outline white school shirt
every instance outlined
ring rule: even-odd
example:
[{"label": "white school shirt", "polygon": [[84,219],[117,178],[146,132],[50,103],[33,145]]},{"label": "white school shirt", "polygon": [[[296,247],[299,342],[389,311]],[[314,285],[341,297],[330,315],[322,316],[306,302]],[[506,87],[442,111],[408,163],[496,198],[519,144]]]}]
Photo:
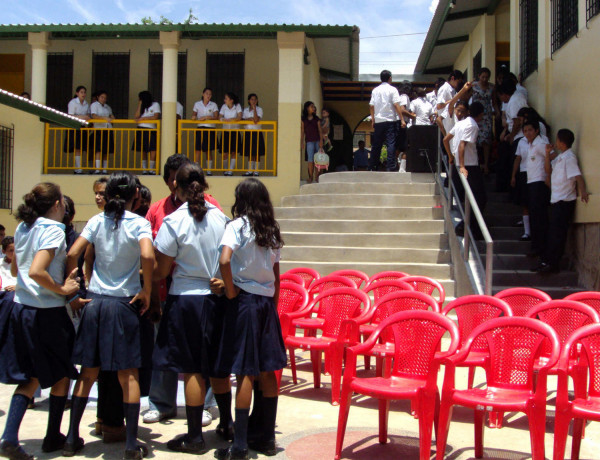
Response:
[{"label": "white school shirt", "polygon": [[54,249],[54,256],[49,266],[46,270],[57,285],[62,285],[64,280],[66,261],[66,247],[65,226],[61,223],[44,217],[40,217],[30,226],[21,221],[14,234],[15,253],[17,260],[18,272],[15,296],[15,301],[22,304],[38,308],[49,308],[65,306],[65,296],[57,294],[41,286],[29,277],[29,271],[34,258],[38,251]]},{"label": "white school shirt", "polygon": [[[113,114],[111,107],[107,104],[102,105],[100,102],[97,101],[91,104],[90,110],[91,114],[96,115],[99,117],[109,119]],[[108,123],[95,123],[92,125],[96,128],[112,128],[112,124],[107,122]]]},{"label": "white school shirt", "polygon": [[551,203],[555,203],[561,201],[572,201],[577,199],[576,186],[576,177],[581,175],[576,156],[570,148],[556,157],[552,162],[551,187]]},{"label": "white school shirt", "polygon": [[180,117],[182,119],[184,119],[184,109],[183,105],[179,102],[177,100],[176,105],[176,115]]},{"label": "white school shirt", "polygon": [[456,164],[460,167],[460,161],[458,157],[458,148],[461,141],[466,141],[464,153],[464,166],[478,166],[478,158],[476,145],[479,129],[477,122],[471,117],[466,117],[466,118],[456,123],[450,132],[456,140]]},{"label": "white school shirt", "polygon": [[221,278],[219,267],[219,246],[225,230],[225,224],[229,220],[220,210],[210,203],[206,203],[208,211],[200,223],[189,212],[188,202],[181,205],[176,211],[165,217],[154,242],[156,249],[167,256],[175,258],[175,266],[169,291],[170,295],[207,295],[211,293],[210,286],[210,279],[214,277]]},{"label": "white school shirt", "polygon": [[[249,107],[247,107],[243,109],[242,119],[247,120],[253,120],[254,116],[253,111],[251,111]],[[252,123],[244,126],[245,129],[256,130],[260,130],[261,126],[257,124]],[[260,120],[258,121],[261,121],[263,117],[263,109],[257,105],[256,110],[257,114]]]},{"label": "white school shirt", "polygon": [[12,276],[11,269],[11,262],[7,262],[3,256],[0,262],[0,277],[1,287],[3,291],[7,286],[12,286],[16,285],[17,281],[16,277]]},{"label": "white school shirt", "polygon": [[[242,113],[241,104],[235,104],[230,108],[224,103],[220,110],[220,116],[229,119],[236,118],[239,113]],[[225,129],[234,129],[242,127],[237,124],[224,124],[223,127]]]},{"label": "white school shirt", "polygon": [[150,223],[146,219],[126,210],[116,229],[113,215],[107,215],[103,212],[94,216],[90,219],[80,235],[96,247],[92,278],[89,284],[89,291],[98,294],[119,297],[128,297],[136,295],[141,289],[140,277],[139,272],[141,251],[139,243],[142,239],[147,238],[152,242],[152,235]]},{"label": "white school shirt", "polygon": [[[400,97],[400,101],[398,105],[403,106],[407,109],[405,110],[410,110],[411,102],[409,96],[405,94],[401,94]],[[403,115],[404,122],[408,124],[411,120],[411,118],[406,115]]]},{"label": "white school shirt", "polygon": [[517,83],[516,86],[516,91],[520,92],[525,98],[527,101],[528,95],[528,90],[523,86],[519,83]]},{"label": "white school shirt", "polygon": [[[527,161],[529,148],[529,144],[526,138],[522,137],[519,142],[517,146],[517,151],[516,149],[515,155],[521,157],[521,161],[519,167],[519,172],[527,172]],[[545,144],[548,144],[549,142],[548,138],[540,133],[539,138],[540,136]]]},{"label": "white school shirt", "polygon": [[89,115],[90,109],[88,102],[84,100],[82,104],[77,96],[68,103],[68,114],[77,116],[84,115]]},{"label": "white school shirt", "polygon": [[[439,89],[437,95],[437,104],[446,103],[452,99],[456,94],[456,90],[446,81]],[[449,107],[448,104],[439,112],[439,115],[445,119],[449,118],[448,109]]]},{"label": "white school shirt", "polygon": [[[528,107],[526,98],[521,92],[515,91],[506,105],[505,111],[507,120],[509,134],[512,130],[514,125],[514,119],[518,117],[518,113],[520,109],[524,107]],[[524,136],[522,129],[515,134],[514,141]]]},{"label": "white school shirt", "polygon": [[[209,116],[214,117],[215,114],[219,112],[218,106],[214,101],[210,101],[205,105],[202,100],[195,102],[193,109],[193,112],[196,114],[197,118],[201,118]],[[200,123],[196,126],[201,127],[214,127],[217,125],[213,124]]]},{"label": "white school shirt", "polygon": [[[160,114],[161,112],[160,104],[157,102],[153,102],[151,106],[150,107],[145,109],[144,112],[140,118],[152,116],[156,114]],[[136,126],[146,128],[156,128],[158,124],[154,123],[140,123]]]},{"label": "white school shirt", "polygon": [[434,111],[436,111],[437,100],[437,96],[434,90],[426,94],[426,99],[433,107]]},{"label": "white school shirt", "polygon": [[371,97],[369,105],[374,107],[374,111],[375,123],[387,122],[399,120],[394,106],[396,103],[400,103],[401,99],[398,89],[386,82],[383,82],[372,90]]},{"label": "white school shirt", "polygon": [[431,125],[430,117],[433,112],[433,107],[431,103],[425,98],[417,98],[411,102],[410,109],[411,112],[415,113],[416,117],[415,121],[415,125]]},{"label": "white school shirt", "polygon": [[272,297],[275,291],[275,276],[273,270],[274,264],[280,261],[280,249],[276,250],[260,247],[255,243],[255,236],[246,217],[241,217],[235,219],[226,226],[224,235],[219,246],[220,252],[225,245],[232,249],[231,267],[234,284],[244,291],[254,294]]},{"label": "white school shirt", "polygon": [[545,167],[546,141],[538,135],[530,145],[528,142],[527,163],[527,184],[540,181],[545,181],[546,177]]}]

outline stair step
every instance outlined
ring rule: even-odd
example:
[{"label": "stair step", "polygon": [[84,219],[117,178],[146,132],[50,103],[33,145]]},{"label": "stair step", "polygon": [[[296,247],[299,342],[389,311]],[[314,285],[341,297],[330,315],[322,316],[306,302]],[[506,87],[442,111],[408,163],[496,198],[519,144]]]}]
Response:
[{"label": "stair step", "polygon": [[[523,254],[494,254],[493,263],[494,270],[523,270],[535,266],[537,262],[537,258],[530,258]],[[569,267],[569,263],[567,258],[563,258],[561,262],[561,269],[567,270]],[[481,255],[484,264],[486,259],[485,253]]]},{"label": "stair step", "polygon": [[[514,226],[522,217],[520,212],[516,213],[502,213],[500,214],[495,212],[493,213],[484,212],[484,216],[486,223],[489,227],[501,226],[506,227]],[[495,211],[493,203],[488,203],[486,206],[487,209]]]},{"label": "stair step", "polygon": [[311,219],[277,219],[282,231],[312,232],[353,233],[374,233],[378,231],[383,231],[391,233],[444,233],[444,220],[375,220],[371,221],[367,220],[358,221],[354,220],[333,220]]},{"label": "stair step", "polygon": [[489,227],[489,228],[492,239],[505,240],[509,240],[520,241],[520,237],[523,235],[524,231],[523,227],[515,227],[511,226],[507,227],[499,226]]},{"label": "stair step", "polygon": [[553,287],[560,286],[577,288],[578,284],[578,277],[576,272],[572,271],[562,271],[557,274],[542,274],[531,272],[527,269],[521,270],[498,270],[494,269],[493,276],[493,284],[519,286],[531,286],[540,287],[543,291],[544,287]]},{"label": "stair step", "polygon": [[497,192],[493,191],[493,192],[488,191],[487,194],[487,199],[488,204],[493,203],[506,203],[511,202],[511,199],[509,194],[505,192]]},{"label": "stair step", "polygon": [[448,246],[448,238],[446,234],[431,234],[409,233],[400,234],[392,233],[378,233],[362,234],[348,233],[282,232],[282,236],[286,244],[293,246],[309,246],[332,247],[338,246],[351,247],[378,248],[423,248],[446,249]]},{"label": "stair step", "polygon": [[362,172],[347,172],[329,173],[322,175],[319,179],[319,183],[380,183],[387,183],[391,184],[402,183],[436,183],[433,174],[429,173],[409,173],[387,172],[373,172],[366,171]]},{"label": "stair step", "polygon": [[343,182],[339,183],[327,183],[307,184],[300,187],[300,195],[323,194],[338,194],[343,193],[376,195],[393,193],[403,195],[436,195],[437,188],[435,183],[400,183],[391,185],[377,182],[369,183],[349,183]]},{"label": "stair step", "polygon": [[277,219],[293,218],[298,219],[334,219],[338,216],[344,220],[388,220],[392,219],[396,220],[403,219],[413,220],[430,219],[443,219],[443,209],[435,207],[373,207],[369,206],[337,207],[337,208],[314,206],[308,207],[293,207],[289,206],[275,208],[275,214]]},{"label": "stair step", "polygon": [[[527,241],[505,240],[494,240],[494,253],[503,254],[522,254],[524,255],[530,252],[531,248],[531,243]],[[477,243],[480,253],[485,254],[485,243],[482,241],[478,241]]]},{"label": "stair step", "polygon": [[325,249],[321,246],[291,246],[286,244],[282,250],[282,260],[290,259],[291,260],[317,260],[325,258],[328,260],[333,260],[343,262],[357,262],[365,260],[375,260],[381,263],[390,263],[395,262],[402,263],[427,263],[431,264],[440,263],[445,264],[450,263],[450,251],[441,249],[428,249],[394,248],[382,247],[376,248],[354,247],[328,247]]},{"label": "stair step", "polygon": [[333,208],[353,206],[357,204],[368,205],[375,207],[392,207],[396,206],[409,207],[439,206],[439,197],[428,195],[398,195],[389,193],[380,195],[356,194],[301,195],[287,196],[282,198],[281,203],[284,207],[290,206],[294,207],[305,206],[334,207]]},{"label": "stair step", "polygon": [[[586,290],[580,287],[566,286],[521,286],[524,287],[533,287],[541,290],[549,295],[553,299],[562,299],[567,296],[573,294],[577,292],[582,292]],[[494,285],[493,289],[492,291],[494,295],[502,290],[510,288],[515,287],[515,285]]]}]

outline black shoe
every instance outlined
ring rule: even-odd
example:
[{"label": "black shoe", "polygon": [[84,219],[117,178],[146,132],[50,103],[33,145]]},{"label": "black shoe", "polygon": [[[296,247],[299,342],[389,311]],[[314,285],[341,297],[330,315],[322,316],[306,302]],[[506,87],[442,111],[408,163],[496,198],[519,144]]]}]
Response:
[{"label": "black shoe", "polygon": [[45,437],[42,444],[42,451],[46,453],[57,451],[63,449],[64,445],[66,441],[66,436],[60,433],[59,436],[55,438],[51,438]]},{"label": "black shoe", "polygon": [[535,266],[530,269],[531,272],[540,272],[547,269],[545,268],[549,266],[549,265],[543,262],[541,262],[541,263]]},{"label": "black shoe", "polygon": [[78,452],[83,449],[84,445],[84,441],[83,438],[79,438],[76,443],[65,442],[63,447],[62,450],[62,456],[67,457],[72,457]]},{"label": "black shoe", "polygon": [[215,430],[216,434],[224,440],[227,441],[232,441],[234,436],[234,432],[233,425],[229,425],[226,430],[226,428],[220,425],[218,425]]},{"label": "black shoe", "polygon": [[5,457],[11,460],[33,460],[34,456],[27,454],[23,448],[19,445],[10,443],[8,441],[2,440],[0,443],[0,456]]},{"label": "black shoe", "polygon": [[125,460],[140,460],[147,456],[148,454],[148,450],[145,446],[139,445],[138,445],[136,449],[126,449],[123,458]]},{"label": "black shoe", "polygon": [[226,448],[215,449],[214,457],[220,460],[248,460],[249,458],[248,453],[248,449],[244,449],[239,451],[235,450],[231,447]]},{"label": "black shoe", "polygon": [[267,441],[253,440],[248,439],[248,447],[253,450],[266,456],[273,456],[277,454],[277,448],[276,443],[274,439]]},{"label": "black shoe", "polygon": [[167,442],[167,448],[173,451],[194,454],[201,455],[207,452],[206,446],[204,441],[194,442],[190,442],[187,434],[183,434]]}]

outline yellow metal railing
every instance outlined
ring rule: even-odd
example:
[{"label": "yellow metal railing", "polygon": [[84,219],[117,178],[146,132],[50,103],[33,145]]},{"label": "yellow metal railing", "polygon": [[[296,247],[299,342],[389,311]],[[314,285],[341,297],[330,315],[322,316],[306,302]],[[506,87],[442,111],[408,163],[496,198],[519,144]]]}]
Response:
[{"label": "yellow metal railing", "polygon": [[[198,162],[207,173],[221,173],[227,175],[238,173],[261,175],[277,175],[277,121],[262,121],[256,124],[248,121],[224,122],[216,120],[178,120],[178,151],[186,155],[193,161]],[[235,160],[234,166],[230,160]]]},{"label": "yellow metal railing", "polygon": [[[97,170],[110,172],[121,170],[128,170],[139,173],[158,174],[160,165],[160,120],[152,120],[147,123],[156,124],[156,128],[139,128],[135,120],[119,119],[111,120],[113,128],[82,128],[78,130],[45,124],[44,174],[53,173],[71,173],[78,169],[86,173],[92,173]],[[149,163],[150,152],[155,152],[155,168],[149,169]],[[76,168],[75,159],[78,154],[82,160],[80,166]],[[106,123],[106,120],[90,120],[90,123]],[[100,168],[96,166],[96,158],[101,159]],[[108,160],[105,168],[104,160]],[[143,168],[143,160],[147,167]]]}]

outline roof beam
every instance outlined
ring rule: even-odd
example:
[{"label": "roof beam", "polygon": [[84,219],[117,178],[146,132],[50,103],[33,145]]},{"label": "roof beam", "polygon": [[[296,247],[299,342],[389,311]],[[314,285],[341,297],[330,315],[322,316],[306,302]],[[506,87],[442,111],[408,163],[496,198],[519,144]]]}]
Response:
[{"label": "roof beam", "polygon": [[451,13],[446,17],[446,21],[451,21],[471,18],[481,16],[488,13],[488,8],[479,8],[481,9],[468,10],[460,12],[455,13]]},{"label": "roof beam", "polygon": [[487,14],[491,14],[490,15],[494,14],[501,0],[492,0],[489,5],[487,10]]},{"label": "roof beam", "polygon": [[438,40],[435,43],[434,47],[448,45],[457,43],[466,42],[469,40],[469,35],[465,35],[461,36],[453,37],[450,38]]}]

